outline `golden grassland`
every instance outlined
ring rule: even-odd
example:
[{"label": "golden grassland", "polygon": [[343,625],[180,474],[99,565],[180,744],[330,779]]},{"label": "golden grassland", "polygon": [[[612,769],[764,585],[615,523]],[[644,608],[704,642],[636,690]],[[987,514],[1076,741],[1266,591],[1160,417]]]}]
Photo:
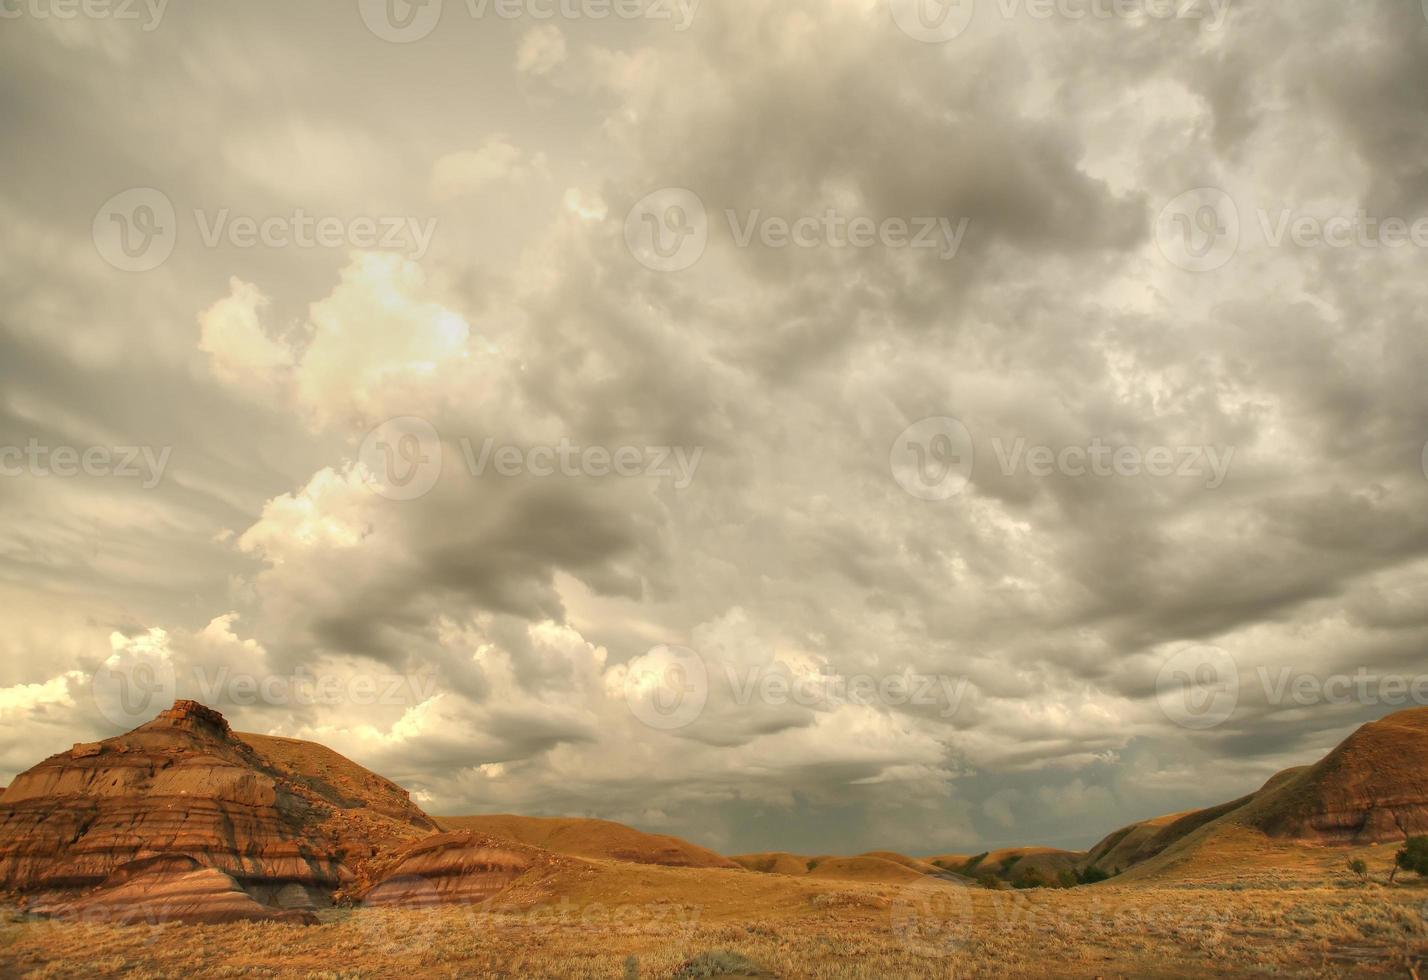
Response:
[{"label": "golden grassland", "polygon": [[1226,850],[1217,876],[1204,867],[1179,881],[1111,882],[1071,889],[990,890],[930,879],[912,884],[823,880],[728,870],[649,867],[607,861],[571,878],[518,883],[494,904],[423,909],[329,909],[316,927],[242,923],[228,926],[112,925],[12,920],[0,927],[0,975],[38,978],[127,977],[413,978],[418,977],[679,978],[755,976],[805,978],[1064,976],[1076,977],[1224,975],[1408,976],[1428,954],[1428,881],[1385,882],[1393,848],[1372,849],[1374,876],[1365,884],[1342,870],[1347,858],[1365,849],[1322,849],[1286,872],[1273,851]]}]

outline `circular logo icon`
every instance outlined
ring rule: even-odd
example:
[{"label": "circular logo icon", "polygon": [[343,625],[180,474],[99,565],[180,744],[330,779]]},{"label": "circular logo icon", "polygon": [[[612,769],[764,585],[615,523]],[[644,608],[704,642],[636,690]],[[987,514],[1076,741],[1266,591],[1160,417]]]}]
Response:
[{"label": "circular logo icon", "polygon": [[660,645],[628,664],[624,684],[624,697],[633,715],[647,727],[667,732],[685,728],[700,717],[708,700],[709,684],[707,667],[702,657],[695,651],[686,648]]},{"label": "circular logo icon", "polygon": [[1221,648],[1197,644],[1182,649],[1172,655],[1159,671],[1156,682],[1156,697],[1162,711],[1171,722],[1184,728],[1202,730],[1216,727],[1230,718],[1238,702],[1239,690],[1239,671],[1233,657]]},{"label": "circular logo icon", "polygon": [[677,272],[689,269],[699,261],[707,247],[709,230],[707,212],[701,198],[692,191],[682,188],[665,188],[648,195],[633,206],[627,215],[624,232],[627,247],[636,260],[649,269],[661,272]]},{"label": "circular logo icon", "polygon": [[162,192],[153,188],[135,188],[117,194],[104,203],[95,216],[92,228],[92,237],[99,255],[113,267],[126,272],[148,272],[162,265],[172,253],[177,239],[177,216],[171,200]]},{"label": "circular logo icon", "polygon": [[953,955],[965,947],[972,929],[974,910],[971,888],[963,882],[941,878],[928,878],[899,889],[890,906],[893,933],[905,947],[916,954],[928,957],[943,957]]},{"label": "circular logo icon", "polygon": [[1227,264],[1237,253],[1241,238],[1240,211],[1226,192],[1217,188],[1198,188],[1178,196],[1163,209],[1156,222],[1155,238],[1161,252],[1174,266],[1187,271],[1201,273],[1217,270]]},{"label": "circular logo icon", "polygon": [[909,494],[921,500],[935,502],[946,501],[963,492],[971,480],[975,461],[975,449],[970,431],[958,419],[947,417],[933,417],[917,422],[903,431],[896,439],[891,449],[889,463],[894,480]]},{"label": "circular logo icon", "polygon": [[889,0],[893,20],[902,31],[915,40],[926,43],[943,43],[954,39],[966,31],[971,24],[975,14],[975,0]]},{"label": "circular logo icon", "polygon": [[359,11],[366,27],[375,37],[388,42],[402,44],[422,40],[431,34],[437,26],[442,14],[443,0],[358,0]]},{"label": "circular logo icon", "polygon": [[403,417],[389,420],[370,432],[361,445],[358,457],[366,484],[372,491],[389,500],[410,501],[423,497],[434,488],[441,476],[443,467],[443,451],[439,433],[429,421],[415,417]]},{"label": "circular logo icon", "polygon": [[127,731],[153,719],[161,711],[170,707],[177,698],[177,675],[173,664],[167,656],[156,652],[133,648],[115,652],[96,670],[91,683],[92,697],[101,717]]}]

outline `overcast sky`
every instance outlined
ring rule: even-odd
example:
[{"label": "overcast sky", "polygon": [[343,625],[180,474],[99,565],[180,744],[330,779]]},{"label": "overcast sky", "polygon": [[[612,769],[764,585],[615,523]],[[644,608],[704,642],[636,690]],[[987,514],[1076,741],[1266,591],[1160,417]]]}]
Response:
[{"label": "overcast sky", "polygon": [[1084,847],[1124,822],[1241,796],[1279,769],[1315,760],[1359,723],[1428,697],[1384,685],[1428,675],[1428,330],[1428,16],[1420,0],[1162,1],[814,0],[378,2],[126,5],[72,12],[58,0],[7,0],[0,30],[0,243],[0,782],[75,741],[118,733],[182,695],[214,703],[241,728],[320,740],[409,787],[429,812],[593,815],[687,836],[721,850],[952,852],[1018,843]]}]

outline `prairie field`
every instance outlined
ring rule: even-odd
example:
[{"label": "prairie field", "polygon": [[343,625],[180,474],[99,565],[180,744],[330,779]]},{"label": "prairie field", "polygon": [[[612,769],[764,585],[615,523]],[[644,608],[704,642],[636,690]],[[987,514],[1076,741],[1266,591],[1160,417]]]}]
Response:
[{"label": "prairie field", "polygon": [[1132,885],[1111,883],[1072,889],[993,890],[934,880],[908,885],[800,881],[753,872],[643,868],[606,894],[578,893],[554,900],[515,896],[511,903],[423,908],[324,910],[316,927],[262,923],[201,926],[166,924],[110,925],[23,919],[12,909],[0,935],[0,976],[34,978],[125,977],[411,978],[415,977],[682,978],[709,977],[849,978],[1027,976],[1411,976],[1428,957],[1428,889],[1415,882],[1263,881]]}]

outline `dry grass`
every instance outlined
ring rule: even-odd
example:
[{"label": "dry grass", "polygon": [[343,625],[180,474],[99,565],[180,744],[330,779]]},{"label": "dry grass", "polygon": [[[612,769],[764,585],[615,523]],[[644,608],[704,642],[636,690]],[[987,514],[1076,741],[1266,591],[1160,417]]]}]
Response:
[{"label": "dry grass", "polygon": [[1173,882],[1203,885],[1271,887],[1334,882],[1347,878],[1345,870],[1348,861],[1356,858],[1364,860],[1375,880],[1385,883],[1394,863],[1394,855],[1402,843],[1389,843],[1348,847],[1269,838],[1259,830],[1245,826],[1232,817],[1196,831],[1157,856],[1126,871],[1124,882]]},{"label": "dry grass", "polygon": [[331,911],[316,928],[261,924],[114,928],[87,924],[12,923],[0,929],[0,974],[9,977],[177,977],[387,978],[440,977],[654,978],[758,975],[795,978],[1062,976],[1083,977],[1219,975],[1408,975],[1408,964],[1428,955],[1427,886],[1352,885],[1345,879],[1250,888],[1226,883],[1134,886],[1111,883],[1079,889],[1000,892],[927,882],[910,887],[787,879],[747,873],[655,869],[647,874],[602,876],[564,898],[504,907]]}]

